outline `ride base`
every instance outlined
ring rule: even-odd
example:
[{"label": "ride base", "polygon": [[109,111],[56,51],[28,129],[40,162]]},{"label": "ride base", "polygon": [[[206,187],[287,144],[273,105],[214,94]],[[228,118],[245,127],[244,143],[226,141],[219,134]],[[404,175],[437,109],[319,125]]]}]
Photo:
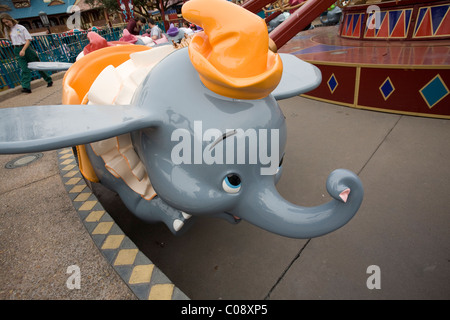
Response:
[{"label": "ride base", "polygon": [[[303,96],[323,101],[356,108],[411,115],[450,119],[450,39],[438,39],[431,37],[424,37],[419,40],[367,39],[362,36],[349,37],[348,30],[358,30],[358,24],[352,25],[354,19],[350,20],[344,16],[342,26],[320,27],[299,33],[277,51],[292,54],[317,66],[322,71],[322,82],[319,87]],[[450,7],[443,17],[439,27],[450,18]],[[395,30],[395,24],[391,23],[391,29],[386,32],[392,34]],[[342,28],[347,28],[346,36],[342,36]],[[441,29],[436,27],[433,32]]]}]

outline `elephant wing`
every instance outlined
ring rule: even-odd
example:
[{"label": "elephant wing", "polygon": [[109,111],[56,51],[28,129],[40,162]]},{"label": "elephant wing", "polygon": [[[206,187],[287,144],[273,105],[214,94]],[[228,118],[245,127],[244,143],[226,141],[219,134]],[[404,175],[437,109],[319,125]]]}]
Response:
[{"label": "elephant wing", "polygon": [[134,106],[80,105],[47,105],[40,106],[9,108],[0,109],[0,154],[26,153],[51,150],[88,143],[105,139],[148,127],[153,126],[154,122],[149,114],[142,109]]},{"label": "elephant wing", "polygon": [[276,100],[281,100],[302,94],[310,91],[318,87],[322,80],[322,76],[320,71],[317,67],[298,58],[290,54],[281,54],[280,55],[283,65],[283,70],[282,77],[279,84],[272,93]]}]

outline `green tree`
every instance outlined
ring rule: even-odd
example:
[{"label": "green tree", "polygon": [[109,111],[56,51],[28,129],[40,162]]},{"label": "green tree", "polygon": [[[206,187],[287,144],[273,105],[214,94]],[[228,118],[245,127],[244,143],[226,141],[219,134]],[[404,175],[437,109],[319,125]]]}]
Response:
[{"label": "green tree", "polygon": [[[161,11],[161,2],[164,11],[178,4],[181,4],[185,1],[181,0],[153,0],[149,1],[145,0],[133,0],[134,11],[143,16],[146,17],[148,16],[148,10],[157,9]],[[117,0],[105,0],[101,1],[95,0],[85,0],[85,3],[89,5],[94,8],[106,8],[110,14],[118,11],[120,11],[119,5]]]}]

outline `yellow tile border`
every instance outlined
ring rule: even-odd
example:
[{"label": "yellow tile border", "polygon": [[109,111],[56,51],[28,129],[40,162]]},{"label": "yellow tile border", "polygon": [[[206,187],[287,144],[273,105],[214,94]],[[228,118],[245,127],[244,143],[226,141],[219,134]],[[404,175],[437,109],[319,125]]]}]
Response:
[{"label": "yellow tile border", "polygon": [[149,298],[147,299],[152,300],[171,300],[172,292],[173,294],[174,285],[172,284],[157,284],[152,287],[150,291]]},{"label": "yellow tile border", "polygon": [[68,153],[64,154],[64,155],[59,158],[61,159],[66,159],[71,157],[72,156]]},{"label": "yellow tile border", "polygon": [[84,190],[86,186],[80,185],[76,185],[78,186],[74,186],[71,190],[70,188],[69,193],[79,193],[83,190]]},{"label": "yellow tile border", "polygon": [[101,248],[104,250],[107,249],[118,249],[120,246],[122,242],[125,237],[124,235],[109,235],[105,240]]},{"label": "yellow tile border", "polygon": [[132,284],[149,283],[154,269],[154,265],[153,264],[149,264],[147,265],[139,265],[134,267],[132,273],[130,277],[129,283]]},{"label": "yellow tile border", "polygon": [[91,195],[91,193],[86,193],[86,192],[84,193],[79,193],[79,195],[73,200],[76,201],[80,202],[82,201],[86,201]]},{"label": "yellow tile border", "polygon": [[106,211],[100,210],[96,210],[98,211],[91,211],[91,213],[86,217],[85,221],[88,222],[96,222],[100,221],[101,218],[105,212]]},{"label": "yellow tile border", "polygon": [[71,170],[77,166],[73,164],[70,165],[68,165],[61,169],[62,170],[67,171]]},{"label": "yellow tile border", "polygon": [[73,170],[68,172],[63,176],[66,177],[72,177],[77,174],[77,171],[75,170]]},{"label": "yellow tile border", "polygon": [[58,151],[58,159],[61,179],[72,202],[83,224],[101,253],[132,291],[138,299],[145,300],[189,300],[189,298],[166,277],[163,272],[148,259],[123,232],[101,205],[82,177],[77,165],[71,148],[66,148]]},{"label": "yellow tile border", "polygon": [[92,208],[99,202],[95,201],[85,201],[84,203],[83,201],[83,205],[78,209],[81,210],[87,211],[92,210]]},{"label": "yellow tile border", "polygon": [[68,165],[72,163],[73,159],[68,159],[66,160],[60,163],[63,165]]},{"label": "yellow tile border", "polygon": [[114,223],[115,222],[99,222],[95,229],[94,229],[92,233],[93,235],[100,234],[108,234],[110,230]]},{"label": "yellow tile border", "polygon": [[138,252],[138,249],[123,249],[121,250],[120,250],[115,260],[114,265],[131,265],[133,264],[135,259]]},{"label": "yellow tile border", "polygon": [[73,178],[71,178],[65,183],[69,185],[74,185],[78,183],[81,179],[82,178],[75,177]]}]

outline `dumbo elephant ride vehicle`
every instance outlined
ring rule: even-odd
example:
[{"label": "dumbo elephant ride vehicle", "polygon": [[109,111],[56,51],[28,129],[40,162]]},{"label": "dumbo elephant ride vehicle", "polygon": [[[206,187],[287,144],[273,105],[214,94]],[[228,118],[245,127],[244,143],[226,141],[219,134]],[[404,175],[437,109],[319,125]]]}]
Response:
[{"label": "dumbo elephant ride vehicle", "polygon": [[330,174],[326,182],[327,190],[332,198],[328,203],[315,207],[302,207],[286,201],[277,191],[275,186],[281,176],[287,131],[285,118],[277,102],[313,89],[321,82],[320,70],[290,54],[279,54],[269,50],[269,38],[264,20],[239,6],[224,0],[190,0],[183,5],[182,12],[185,19],[202,27],[203,31],[195,34],[187,47],[179,49],[169,45],[151,48],[138,45],[123,45],[107,47],[90,53],[77,61],[67,70],[63,82],[63,104],[0,109],[0,153],[20,153],[50,150],[76,145],[80,170],[86,180],[99,183],[116,192],[129,210],[145,222],[164,222],[174,234],[180,233],[196,219],[207,215],[222,218],[233,224],[243,220],[277,234],[294,238],[309,238],[324,235],[343,226],[355,215],[363,200],[363,187],[357,175],[345,169],[337,169]]}]

